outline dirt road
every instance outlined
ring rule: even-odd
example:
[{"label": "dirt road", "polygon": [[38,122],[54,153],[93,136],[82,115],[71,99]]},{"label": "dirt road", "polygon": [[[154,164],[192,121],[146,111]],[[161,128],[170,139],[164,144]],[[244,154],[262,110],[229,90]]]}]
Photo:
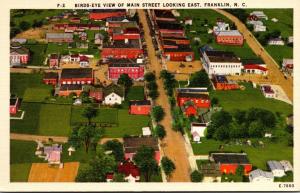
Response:
[{"label": "dirt road", "polygon": [[[166,128],[167,135],[163,141],[163,145],[162,148],[163,154],[170,158],[176,165],[176,169],[172,175],[169,181],[174,182],[189,182],[190,180],[189,174],[190,170],[190,166],[188,160],[188,156],[184,144],[184,139],[182,135],[172,130],[171,125],[172,120],[170,111],[170,107],[168,102],[168,98],[164,91],[163,86],[162,80],[158,80],[158,90],[160,95],[156,101],[156,105],[160,105],[163,107],[166,114],[165,118],[160,123]],[[147,45],[148,50],[148,54],[150,61],[150,70],[156,72],[156,77],[159,77],[159,74],[162,68],[155,54],[154,46],[153,45],[149,31],[149,27],[146,20],[146,16],[144,10],[138,10],[139,17],[144,29],[145,33],[145,38]]]},{"label": "dirt road", "polygon": [[288,97],[292,102],[293,100],[293,81],[290,77],[286,79],[285,78],[282,72],[280,72],[278,64],[274,61],[274,60],[258,41],[256,39],[253,35],[241,21],[237,18],[231,14],[223,10],[216,9],[215,11],[225,16],[236,24],[237,28],[243,35],[250,48],[251,48],[256,55],[261,57],[262,59],[266,64],[269,71],[268,73],[269,73],[268,77],[272,84],[279,85],[281,86]]},{"label": "dirt road", "polygon": [[[49,138],[52,138],[54,142],[63,143],[67,143],[68,139],[68,137],[60,136],[48,136],[34,135],[26,134],[10,133],[10,139],[13,140],[31,141],[37,141],[35,140],[44,141],[48,141]],[[101,144],[105,143],[107,141],[115,139],[120,140],[118,141],[123,142],[123,138],[103,138],[98,142]]]}]

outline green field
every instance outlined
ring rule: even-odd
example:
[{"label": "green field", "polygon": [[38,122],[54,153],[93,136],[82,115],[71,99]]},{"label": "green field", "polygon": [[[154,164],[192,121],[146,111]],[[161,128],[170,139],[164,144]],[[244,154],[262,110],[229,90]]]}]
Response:
[{"label": "green field", "polygon": [[290,105],[284,102],[278,100],[272,99],[268,99],[264,97],[259,88],[253,88],[250,83],[243,83],[243,85],[247,88],[244,90],[220,91],[211,91],[210,94],[210,98],[216,97],[219,101],[220,106],[224,108],[224,110],[231,111],[238,108],[238,109],[245,110],[253,107],[257,107],[269,110],[275,113],[279,112],[286,116],[292,113],[293,109],[292,105]]},{"label": "green field", "polygon": [[24,46],[30,50],[30,56],[29,65],[39,66],[43,66],[45,61],[47,45],[45,44],[28,44]]},{"label": "green field", "polygon": [[21,98],[24,97],[25,90],[28,88],[36,88],[47,89],[50,91],[52,90],[52,86],[44,84],[42,83],[43,75],[41,74],[35,73],[31,74],[15,73],[10,73],[10,90],[11,94],[14,94]]},{"label": "green field", "polygon": [[[187,37],[191,40],[191,44],[194,51],[196,59],[199,59],[199,48],[205,45],[210,45],[214,50],[230,51],[234,52],[238,57],[243,58],[252,58],[256,56],[250,48],[246,42],[245,42],[243,46],[238,46],[220,45],[216,43],[212,34],[208,34],[208,29],[212,29],[216,22],[218,18],[222,18],[227,23],[231,24],[232,22],[222,15],[210,9],[189,9],[187,10],[178,10],[180,13],[180,20],[183,20],[183,18],[188,17],[193,18],[193,25],[189,27],[186,27],[186,31]],[[200,42],[201,43],[197,44],[193,41],[194,37],[200,38]],[[206,27],[205,25],[206,19],[207,20]]]},{"label": "green field", "polygon": [[192,143],[192,147],[195,155],[200,155],[209,154],[209,152],[213,152],[218,151],[220,145],[223,145],[224,147],[223,151],[232,152],[239,152],[243,151],[247,153],[250,162],[255,166],[264,170],[266,170],[266,162],[269,160],[287,160],[291,161],[292,164],[293,162],[293,149],[292,147],[288,147],[285,143],[281,142],[274,143],[272,142],[264,142],[265,147],[256,147],[245,145],[225,145],[222,142],[213,140],[201,139],[203,141],[200,144]]},{"label": "green field", "polygon": [[134,86],[130,88],[127,94],[127,100],[143,100],[145,99],[144,92],[144,87],[142,86]]},{"label": "green field", "polygon": [[20,13],[25,10],[24,9],[22,10],[11,10],[11,15],[12,21],[13,21],[17,24],[19,24],[21,21],[25,21],[30,23],[31,24],[32,24],[34,20],[42,20],[46,18],[47,17],[49,17],[57,15],[63,12],[65,10],[57,9],[27,9],[25,14]]},{"label": "green field", "polygon": [[58,53],[63,54],[68,54],[68,44],[66,43],[56,44],[58,43],[49,43],[46,50],[46,54]]},{"label": "green field", "polygon": [[42,102],[46,99],[45,98],[50,96],[51,94],[51,90],[48,89],[50,88],[30,88],[30,87],[26,89],[24,94],[23,101],[26,102]]},{"label": "green field", "polygon": [[31,163],[23,163],[19,164],[11,164],[10,167],[10,181],[13,182],[27,182],[28,180],[29,175],[31,167]]}]

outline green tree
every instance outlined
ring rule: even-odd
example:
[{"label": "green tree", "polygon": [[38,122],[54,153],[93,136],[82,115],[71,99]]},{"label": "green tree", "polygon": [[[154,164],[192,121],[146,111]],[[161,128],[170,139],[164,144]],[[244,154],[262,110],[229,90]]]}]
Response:
[{"label": "green tree", "polygon": [[89,93],[86,91],[82,91],[80,94],[80,98],[82,101],[82,103],[90,103],[91,102],[89,97]]},{"label": "green tree", "polygon": [[87,126],[81,126],[78,131],[77,134],[79,139],[84,146],[86,152],[88,152],[90,146],[92,145],[95,147],[94,150],[96,149],[97,144],[99,140],[100,140],[103,135],[103,129],[99,128],[94,127],[96,126],[89,125],[85,125]]},{"label": "green tree", "polygon": [[166,136],[166,132],[164,127],[163,126],[158,124],[155,128],[154,131],[155,131],[155,135],[161,139],[161,140]]},{"label": "green tree", "polygon": [[249,128],[249,136],[251,137],[258,138],[263,137],[264,133],[265,133],[265,129],[263,124],[259,121],[254,121],[250,123]]},{"label": "green tree", "polygon": [[148,82],[146,85],[146,87],[150,90],[157,90],[158,86],[156,82],[154,81],[150,81],[152,82]]},{"label": "green tree", "polygon": [[191,177],[190,175],[191,179],[191,181],[194,182],[201,182],[203,179],[203,174],[198,171],[199,170],[195,170],[191,173]]},{"label": "green tree", "polygon": [[219,102],[218,98],[214,97],[211,99],[211,104],[212,106],[216,106],[220,103]]},{"label": "green tree", "polygon": [[106,180],[106,174],[108,173],[112,173],[114,172],[117,165],[116,161],[115,161],[113,156],[109,155],[106,155],[102,152],[98,152],[97,155],[93,159],[89,161],[89,165],[80,169],[76,178],[77,183],[78,182],[105,182]]},{"label": "green tree", "polygon": [[19,24],[19,28],[23,31],[24,31],[28,30],[31,26],[29,22],[25,21],[21,21]]},{"label": "green tree", "polygon": [[144,79],[148,82],[156,81],[155,80],[156,78],[154,73],[150,72],[148,72],[144,75]]},{"label": "green tree", "polygon": [[114,173],[113,180],[113,182],[125,182],[125,175],[120,173]]},{"label": "green tree", "polygon": [[137,151],[133,158],[134,161],[144,176],[146,182],[149,182],[151,178],[152,175],[158,173],[158,165],[155,159],[154,160],[155,153],[154,149],[149,147],[143,146],[141,146]]},{"label": "green tree", "polygon": [[116,161],[120,161],[119,162],[124,160],[124,156],[123,145],[122,143],[115,139],[114,140],[110,140],[105,143],[104,146],[105,150],[111,150],[113,155],[114,155]]},{"label": "green tree", "polygon": [[164,171],[168,178],[169,178],[172,173],[176,168],[175,165],[172,160],[171,161],[168,157],[164,156],[161,161],[161,164]]},{"label": "green tree", "polygon": [[125,89],[126,93],[127,93],[130,88],[133,84],[133,82],[131,78],[130,78],[128,74],[121,74],[119,78],[117,83],[120,85],[123,85]]},{"label": "green tree", "polygon": [[159,122],[164,118],[165,114],[165,113],[162,107],[160,106],[154,106],[152,109],[151,114],[153,118],[156,122]]},{"label": "green tree", "polygon": [[82,116],[88,119],[88,123],[89,125],[91,124],[91,120],[92,118],[97,116],[97,112],[98,113],[96,109],[91,106],[87,106],[87,107],[83,109]]},{"label": "green tree", "polygon": [[190,78],[190,82],[189,87],[205,87],[209,88],[210,86],[210,81],[208,76],[205,70],[203,69],[199,71],[192,74]]},{"label": "green tree", "polygon": [[159,92],[156,90],[150,90],[148,95],[150,96],[152,100],[154,100],[159,96]]}]

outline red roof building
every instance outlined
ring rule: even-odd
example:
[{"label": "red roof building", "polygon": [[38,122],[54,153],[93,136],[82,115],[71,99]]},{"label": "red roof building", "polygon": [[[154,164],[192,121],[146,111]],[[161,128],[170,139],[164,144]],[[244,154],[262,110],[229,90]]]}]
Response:
[{"label": "red roof building", "polygon": [[151,10],[152,15],[153,19],[153,20],[160,21],[167,21],[172,22],[176,21],[176,19],[173,14],[171,10],[164,10],[155,9]]},{"label": "red roof building", "polygon": [[52,72],[48,72],[50,73],[45,73],[43,79],[44,84],[48,84],[53,85],[55,86],[58,82],[58,73]]},{"label": "red roof building", "polygon": [[185,35],[184,28],[179,23],[175,21],[175,22],[157,21],[156,20],[157,29],[161,37],[185,37]]},{"label": "red roof building", "polygon": [[22,46],[21,45],[21,44],[17,42],[12,42],[10,48],[10,63],[11,65],[26,64],[29,62],[30,51],[26,48]]},{"label": "red roof building", "polygon": [[96,101],[96,102],[100,102],[103,101],[103,90],[100,88],[92,88],[94,89],[90,89],[89,93],[89,97],[90,97]]},{"label": "red roof building", "polygon": [[246,153],[212,153],[210,156],[210,160],[214,161],[217,165],[218,163],[221,173],[230,174],[230,173],[235,174],[237,167],[241,165],[242,166],[244,167],[244,172],[247,176],[252,169],[252,165],[249,161]]},{"label": "red roof building", "polygon": [[80,96],[81,92],[83,92],[83,86],[78,84],[64,84],[60,86],[59,95],[60,96],[68,96],[72,93],[74,93],[78,96]]},{"label": "red roof building", "polygon": [[131,180],[130,178],[134,178],[132,180],[137,181],[141,180],[140,179],[140,171],[138,167],[130,160],[129,159],[125,161],[120,163],[118,166],[118,172],[125,175],[125,179],[128,179],[128,181],[132,181]]},{"label": "red roof building", "polygon": [[149,115],[151,111],[151,104],[149,100],[133,100],[135,101],[130,101],[129,104],[129,114],[140,115]]},{"label": "red roof building", "polygon": [[14,115],[18,112],[19,104],[19,98],[10,98],[10,104],[9,111],[10,109],[10,114]]},{"label": "red roof building", "polygon": [[220,31],[214,32],[215,38],[216,43],[224,45],[235,45],[242,46],[244,42],[244,38],[242,34],[237,30],[233,30],[229,31]]},{"label": "red roof building", "polygon": [[58,68],[59,66],[60,56],[57,54],[51,54],[49,60],[49,67],[52,68]]},{"label": "red roof building", "polygon": [[65,68],[67,69],[63,69],[61,74],[60,83],[64,85],[65,84],[93,84],[93,72],[92,68]]},{"label": "red roof building", "polygon": [[195,105],[191,104],[192,105],[186,105],[188,106],[184,107],[184,112],[187,117],[194,116],[198,115],[197,114],[197,107],[196,109]]},{"label": "red roof building", "polygon": [[96,9],[98,10],[93,10],[89,15],[89,19],[94,20],[103,20],[108,18],[117,17],[125,16],[126,14],[126,10],[124,9]]},{"label": "red roof building", "polygon": [[213,75],[212,77],[212,81],[216,90],[235,90],[240,89],[239,85],[236,82],[232,81],[227,81],[229,80],[225,77],[227,76],[221,75]]},{"label": "red roof building", "polygon": [[244,73],[255,74],[267,75],[268,69],[266,67],[265,63],[260,59],[244,59],[246,60],[241,60],[243,65],[243,71]]},{"label": "red roof building", "polygon": [[127,28],[117,33],[113,33],[112,35],[112,39],[115,40],[122,40],[129,39],[127,40],[133,39],[138,40],[136,39],[140,39],[140,30],[137,28]]},{"label": "red roof building", "polygon": [[208,94],[192,93],[178,93],[177,96],[177,102],[179,107],[183,106],[187,103],[186,102],[190,101],[196,106],[194,107],[201,108],[210,108],[210,100]]},{"label": "red roof building", "polygon": [[144,64],[142,63],[137,63],[137,59],[110,59],[108,62],[109,65],[108,70],[108,78],[112,80],[117,80],[120,76],[122,74],[128,74],[128,76],[134,80],[143,80],[144,76]]}]

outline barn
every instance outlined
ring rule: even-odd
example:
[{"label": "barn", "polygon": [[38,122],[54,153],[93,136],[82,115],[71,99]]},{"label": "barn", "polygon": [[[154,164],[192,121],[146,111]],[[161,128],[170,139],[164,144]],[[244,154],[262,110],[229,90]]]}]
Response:
[{"label": "barn", "polygon": [[93,72],[92,68],[66,68],[68,69],[63,69],[61,74],[60,83],[64,85],[65,84],[93,84]]},{"label": "barn", "polygon": [[210,158],[210,160],[218,164],[221,172],[227,174],[231,174],[229,173],[235,174],[236,170],[238,167],[239,166],[243,166],[245,175],[248,175],[249,173],[252,169],[252,165],[249,161],[246,153],[211,153]]},{"label": "barn", "polygon": [[196,93],[183,92],[179,92],[177,95],[177,102],[179,107],[183,106],[189,101],[193,103],[197,108],[210,108],[210,100],[208,94]]},{"label": "barn", "polygon": [[214,33],[215,37],[216,43],[224,45],[233,45],[242,46],[244,42],[244,39],[242,34],[237,30],[232,30],[228,31],[218,31]]},{"label": "barn", "polygon": [[52,72],[47,72],[49,73],[45,73],[43,78],[43,82],[46,84],[50,84],[55,86],[58,82],[58,73]]},{"label": "barn", "polygon": [[151,104],[149,100],[133,100],[129,102],[129,114],[140,115],[149,115],[151,111]]},{"label": "barn", "polygon": [[216,90],[233,90],[240,89],[239,84],[234,81],[230,81],[227,79],[225,75],[213,75],[212,77],[212,81]]}]

